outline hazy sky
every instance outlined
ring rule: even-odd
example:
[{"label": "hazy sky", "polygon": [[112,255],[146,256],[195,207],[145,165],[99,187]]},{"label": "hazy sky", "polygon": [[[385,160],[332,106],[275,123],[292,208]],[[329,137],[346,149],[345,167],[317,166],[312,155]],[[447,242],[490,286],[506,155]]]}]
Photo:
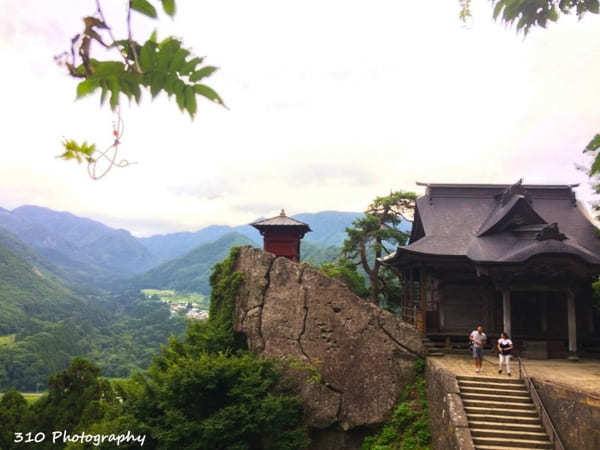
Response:
[{"label": "hazy sky", "polygon": [[[474,19],[467,28],[458,20],[459,1],[440,0],[427,2],[327,0],[295,2],[223,0],[216,2],[179,0],[175,21],[138,18],[133,25],[140,41],[157,26],[160,38],[172,34],[185,38],[185,45],[221,69],[207,82],[220,93],[231,110],[203,101],[194,122],[163,96],[152,102],[146,95],[141,107],[124,105],[125,132],[120,156],[138,164],[114,171],[100,181],[90,181],[84,166],[56,159],[63,137],[92,140],[102,146],[110,144],[112,115],[108,107],[99,108],[99,95],[75,102],[75,81],[53,62],[53,56],[67,49],[71,37],[81,29],[81,18],[95,10],[92,0],[2,0],[0,7],[1,109],[0,206],[10,209],[23,204],[35,204],[94,218],[140,235],[197,229],[208,224],[242,224],[261,216],[275,215],[283,206],[290,214],[326,210],[362,211],[373,197],[400,189],[418,191],[415,181],[510,183],[523,176],[526,183],[582,183],[579,198],[589,198],[587,178],[574,167],[587,161],[581,150],[600,127],[600,17],[564,18],[547,29],[534,29],[526,39],[491,19],[490,1],[474,0]],[[125,1],[103,0],[115,26],[122,20]]]}]

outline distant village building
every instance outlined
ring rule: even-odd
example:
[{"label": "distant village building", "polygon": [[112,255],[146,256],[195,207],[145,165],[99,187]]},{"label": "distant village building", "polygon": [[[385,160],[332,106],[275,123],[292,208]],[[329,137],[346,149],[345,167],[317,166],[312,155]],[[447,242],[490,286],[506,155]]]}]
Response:
[{"label": "distant village building", "polygon": [[263,237],[263,249],[278,256],[283,256],[297,262],[300,260],[300,241],[307,232],[311,232],[310,225],[287,216],[282,208],[280,215],[275,217],[255,222],[250,225],[257,229]]},{"label": "distant village building", "polygon": [[480,323],[491,338],[504,330],[529,350],[531,356],[555,357],[577,352],[579,342],[596,334],[593,316],[591,282],[600,272],[600,241],[594,226],[577,200],[571,185],[523,185],[520,181],[513,185],[451,184],[426,184],[426,194],[417,200],[414,223],[408,244],[381,260],[396,269],[407,287],[402,303],[403,318],[412,323],[433,338],[464,336]]}]

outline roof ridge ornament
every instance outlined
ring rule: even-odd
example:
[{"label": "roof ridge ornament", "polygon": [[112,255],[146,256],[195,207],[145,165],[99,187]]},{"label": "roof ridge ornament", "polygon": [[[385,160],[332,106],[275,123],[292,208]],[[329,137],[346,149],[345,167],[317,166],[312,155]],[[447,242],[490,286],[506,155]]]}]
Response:
[{"label": "roof ridge ornament", "polygon": [[280,216],[285,217],[286,215],[285,211],[282,207],[280,214]]},{"label": "roof ridge ornament", "polygon": [[540,241],[549,240],[555,240],[562,241],[567,239],[566,235],[559,231],[558,225],[556,222],[549,224],[536,234],[536,240]]},{"label": "roof ridge ornament", "polygon": [[512,185],[508,187],[500,194],[496,195],[496,200],[500,200],[501,204],[505,205],[509,202],[512,197],[516,195],[520,195],[524,197],[527,202],[531,204],[532,202],[531,198],[529,194],[523,186],[523,178],[520,178],[517,182]]}]

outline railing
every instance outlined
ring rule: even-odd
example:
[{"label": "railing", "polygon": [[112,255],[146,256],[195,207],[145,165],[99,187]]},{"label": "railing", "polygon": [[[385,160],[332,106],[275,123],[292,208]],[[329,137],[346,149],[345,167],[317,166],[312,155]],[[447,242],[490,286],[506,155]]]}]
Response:
[{"label": "railing", "polygon": [[517,357],[519,366],[519,378],[524,380],[527,388],[538,411],[540,415],[543,426],[553,444],[553,448],[556,450],[566,450],[559,436],[547,411],[544,406],[542,401],[538,393],[532,378],[528,376],[525,366],[520,357]]}]

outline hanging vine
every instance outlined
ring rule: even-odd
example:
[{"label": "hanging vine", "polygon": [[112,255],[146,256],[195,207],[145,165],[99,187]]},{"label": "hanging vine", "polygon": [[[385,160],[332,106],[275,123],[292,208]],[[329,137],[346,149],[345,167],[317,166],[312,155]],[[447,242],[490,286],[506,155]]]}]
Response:
[{"label": "hanging vine", "polygon": [[[181,39],[169,37],[159,42],[155,32],[142,44],[132,38],[131,11],[156,19],[158,15],[155,5],[159,0],[127,0],[126,14],[127,38],[117,39],[103,12],[100,0],[96,0],[96,9],[93,14],[83,18],[84,28],[71,39],[70,49],[55,57],[57,63],[67,68],[69,76],[80,79],[76,89],[78,99],[100,91],[101,107],[108,98],[110,107],[115,113],[112,144],[104,150],[99,150],[95,144],[79,143],[67,138],[63,142],[64,151],[59,157],[66,160],[73,159],[80,163],[87,162],[89,176],[94,179],[100,179],[114,167],[125,167],[133,163],[117,159],[124,128],[119,106],[123,96],[140,104],[142,91],[149,91],[153,99],[163,90],[170,97],[174,96],[179,109],[187,112],[193,120],[197,110],[197,95],[220,105],[226,106],[220,96],[211,88],[200,81],[211,76],[218,68],[203,64],[204,58],[193,56],[190,51],[184,48]],[[96,59],[95,46],[119,54],[118,58],[103,60]],[[171,17],[175,15],[175,0],[160,0],[164,12]]]}]

